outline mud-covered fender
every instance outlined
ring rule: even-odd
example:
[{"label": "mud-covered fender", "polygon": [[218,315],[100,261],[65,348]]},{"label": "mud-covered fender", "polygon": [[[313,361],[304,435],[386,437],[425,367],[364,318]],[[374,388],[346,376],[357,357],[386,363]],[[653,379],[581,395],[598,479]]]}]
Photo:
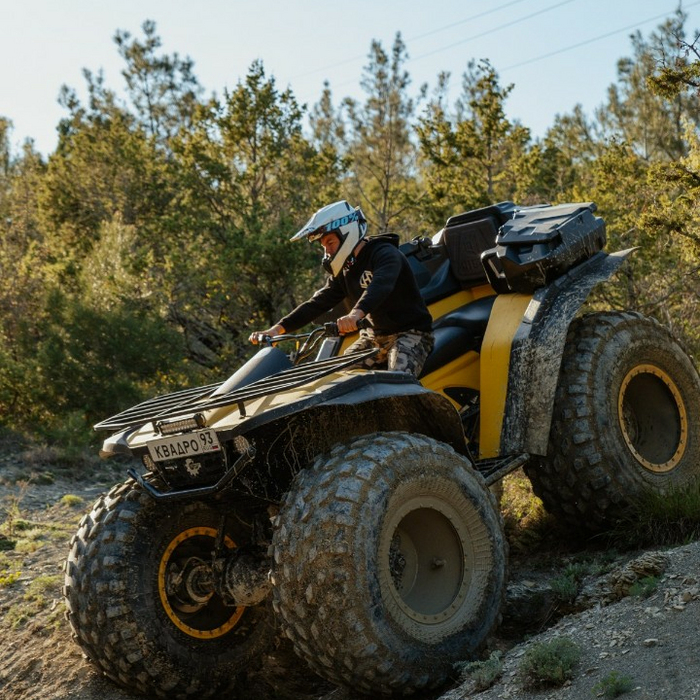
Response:
[{"label": "mud-covered fender", "polygon": [[257,451],[246,472],[246,487],[251,493],[275,502],[283,497],[296,473],[301,469],[311,465],[318,456],[327,452],[336,444],[348,443],[360,436],[395,431],[426,435],[449,445],[459,453],[467,454],[467,447],[459,414],[447,398],[426,388],[406,373],[379,370],[347,372],[330,382],[319,384],[316,390],[306,392],[304,396],[245,419],[236,429],[236,433],[246,439]]},{"label": "mud-covered fender", "polygon": [[514,339],[511,356],[508,397],[501,440],[503,453],[528,452],[532,454],[546,454],[552,415],[554,398],[565,342],[570,324],[594,287],[610,278],[633,252],[634,248],[609,254],[600,252],[546,287],[536,291]]},{"label": "mud-covered fender", "polygon": [[531,454],[546,454],[555,394],[563,351],[570,324],[594,287],[610,278],[635,249],[628,249],[613,253],[599,252],[550,284],[534,292],[517,327],[510,346],[507,389],[504,393],[499,445],[487,445],[481,456],[492,456],[527,452]]},{"label": "mud-covered fender", "polygon": [[438,393],[425,388],[412,376],[402,372],[378,370],[374,371],[352,371],[340,374],[338,380],[322,384],[294,401],[279,406],[243,421],[235,433],[245,435],[271,431],[275,433],[294,422],[296,439],[309,443],[317,441],[321,443],[316,449],[325,449],[334,443],[359,435],[379,431],[401,430],[421,433],[448,443],[461,454],[466,452],[466,444],[460,418],[450,401]]}]

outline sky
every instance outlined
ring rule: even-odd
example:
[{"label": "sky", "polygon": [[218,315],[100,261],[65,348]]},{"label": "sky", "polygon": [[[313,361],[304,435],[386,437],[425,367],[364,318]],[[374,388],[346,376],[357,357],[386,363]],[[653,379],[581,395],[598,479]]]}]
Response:
[{"label": "sky", "polygon": [[[28,137],[44,156],[55,150],[57,125],[66,112],[57,102],[61,86],[70,86],[85,100],[83,69],[103,72],[107,86],[119,93],[124,84],[121,74],[124,65],[113,39],[117,30],[124,30],[141,39],[143,21],[154,20],[164,53],[194,60],[194,73],[208,96],[237,86],[255,60],[262,60],[267,75],[275,78],[278,89],[290,88],[300,103],[315,105],[327,80],[337,105],[343,97],[364,98],[360,83],[372,41],[377,39],[388,52],[400,31],[410,57],[405,65],[416,93],[422,83],[434,87],[440,72],[450,72],[453,96],[457,96],[469,60],[488,59],[498,73],[501,85],[515,85],[506,103],[507,116],[529,128],[535,138],[544,135],[558,114],[569,114],[578,103],[589,116],[605,101],[607,87],[617,80],[617,60],[632,55],[631,34],[639,30],[645,38],[678,8],[679,0],[351,0],[0,0],[0,115],[12,121],[11,146],[17,150]],[[700,0],[683,0],[689,33],[700,27]]]}]

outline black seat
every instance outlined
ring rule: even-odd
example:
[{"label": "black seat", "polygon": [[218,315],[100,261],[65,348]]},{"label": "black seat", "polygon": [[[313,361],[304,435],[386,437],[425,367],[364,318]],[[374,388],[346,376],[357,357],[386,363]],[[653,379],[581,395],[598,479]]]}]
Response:
[{"label": "black seat", "polygon": [[433,330],[435,338],[435,345],[424,366],[420,376],[423,377],[470,351],[480,351],[481,345],[496,296],[494,295],[475,300],[446,314],[435,321],[433,325]]}]

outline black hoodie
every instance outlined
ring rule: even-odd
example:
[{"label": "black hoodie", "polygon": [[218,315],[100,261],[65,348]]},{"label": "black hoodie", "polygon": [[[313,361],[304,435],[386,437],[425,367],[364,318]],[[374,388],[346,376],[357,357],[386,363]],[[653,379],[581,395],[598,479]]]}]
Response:
[{"label": "black hoodie", "polygon": [[357,256],[355,262],[336,277],[329,277],[324,287],[278,322],[290,333],[311,322],[322,314],[332,309],[344,299],[348,299],[355,308],[362,310],[372,323],[376,334],[383,335],[415,330],[429,332],[432,328],[432,320],[418,287],[409,263],[389,235],[368,238]]}]

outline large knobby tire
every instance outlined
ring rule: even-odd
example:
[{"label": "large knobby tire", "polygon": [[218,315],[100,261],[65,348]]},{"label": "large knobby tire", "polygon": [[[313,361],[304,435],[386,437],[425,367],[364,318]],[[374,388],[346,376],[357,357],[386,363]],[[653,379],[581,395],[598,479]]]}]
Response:
[{"label": "large knobby tire", "polygon": [[[68,618],[76,640],[86,654],[105,674],[124,687],[149,696],[170,697],[204,697],[232,688],[238,675],[260,656],[272,639],[271,611],[264,605],[249,608],[225,606],[218,594],[200,590],[193,600],[186,591],[186,579],[194,586],[198,568],[211,559],[221,521],[221,512],[201,502],[167,505],[157,503],[132,481],[113,488],[108,495],[100,498],[82,521],[73,539],[65,568],[65,595]],[[224,545],[228,550],[244,544],[249,534],[236,517],[226,518]]]},{"label": "large knobby tire", "polygon": [[507,546],[493,497],[468,461],[446,445],[423,436],[399,433],[377,433],[338,446],[298,476],[280,512],[273,537],[273,583],[274,603],[282,628],[297,652],[321,677],[369,695],[405,695],[442,684],[457,661],[472,658],[498,622],[505,591]]},{"label": "large knobby tire", "polygon": [[574,321],[568,336],[557,388],[547,456],[531,461],[525,468],[534,490],[548,510],[572,525],[595,532],[609,527],[632,501],[649,491],[661,494],[696,483],[700,477],[700,381],[693,363],[670,333],[654,320],[632,312],[607,312],[588,315]]}]

